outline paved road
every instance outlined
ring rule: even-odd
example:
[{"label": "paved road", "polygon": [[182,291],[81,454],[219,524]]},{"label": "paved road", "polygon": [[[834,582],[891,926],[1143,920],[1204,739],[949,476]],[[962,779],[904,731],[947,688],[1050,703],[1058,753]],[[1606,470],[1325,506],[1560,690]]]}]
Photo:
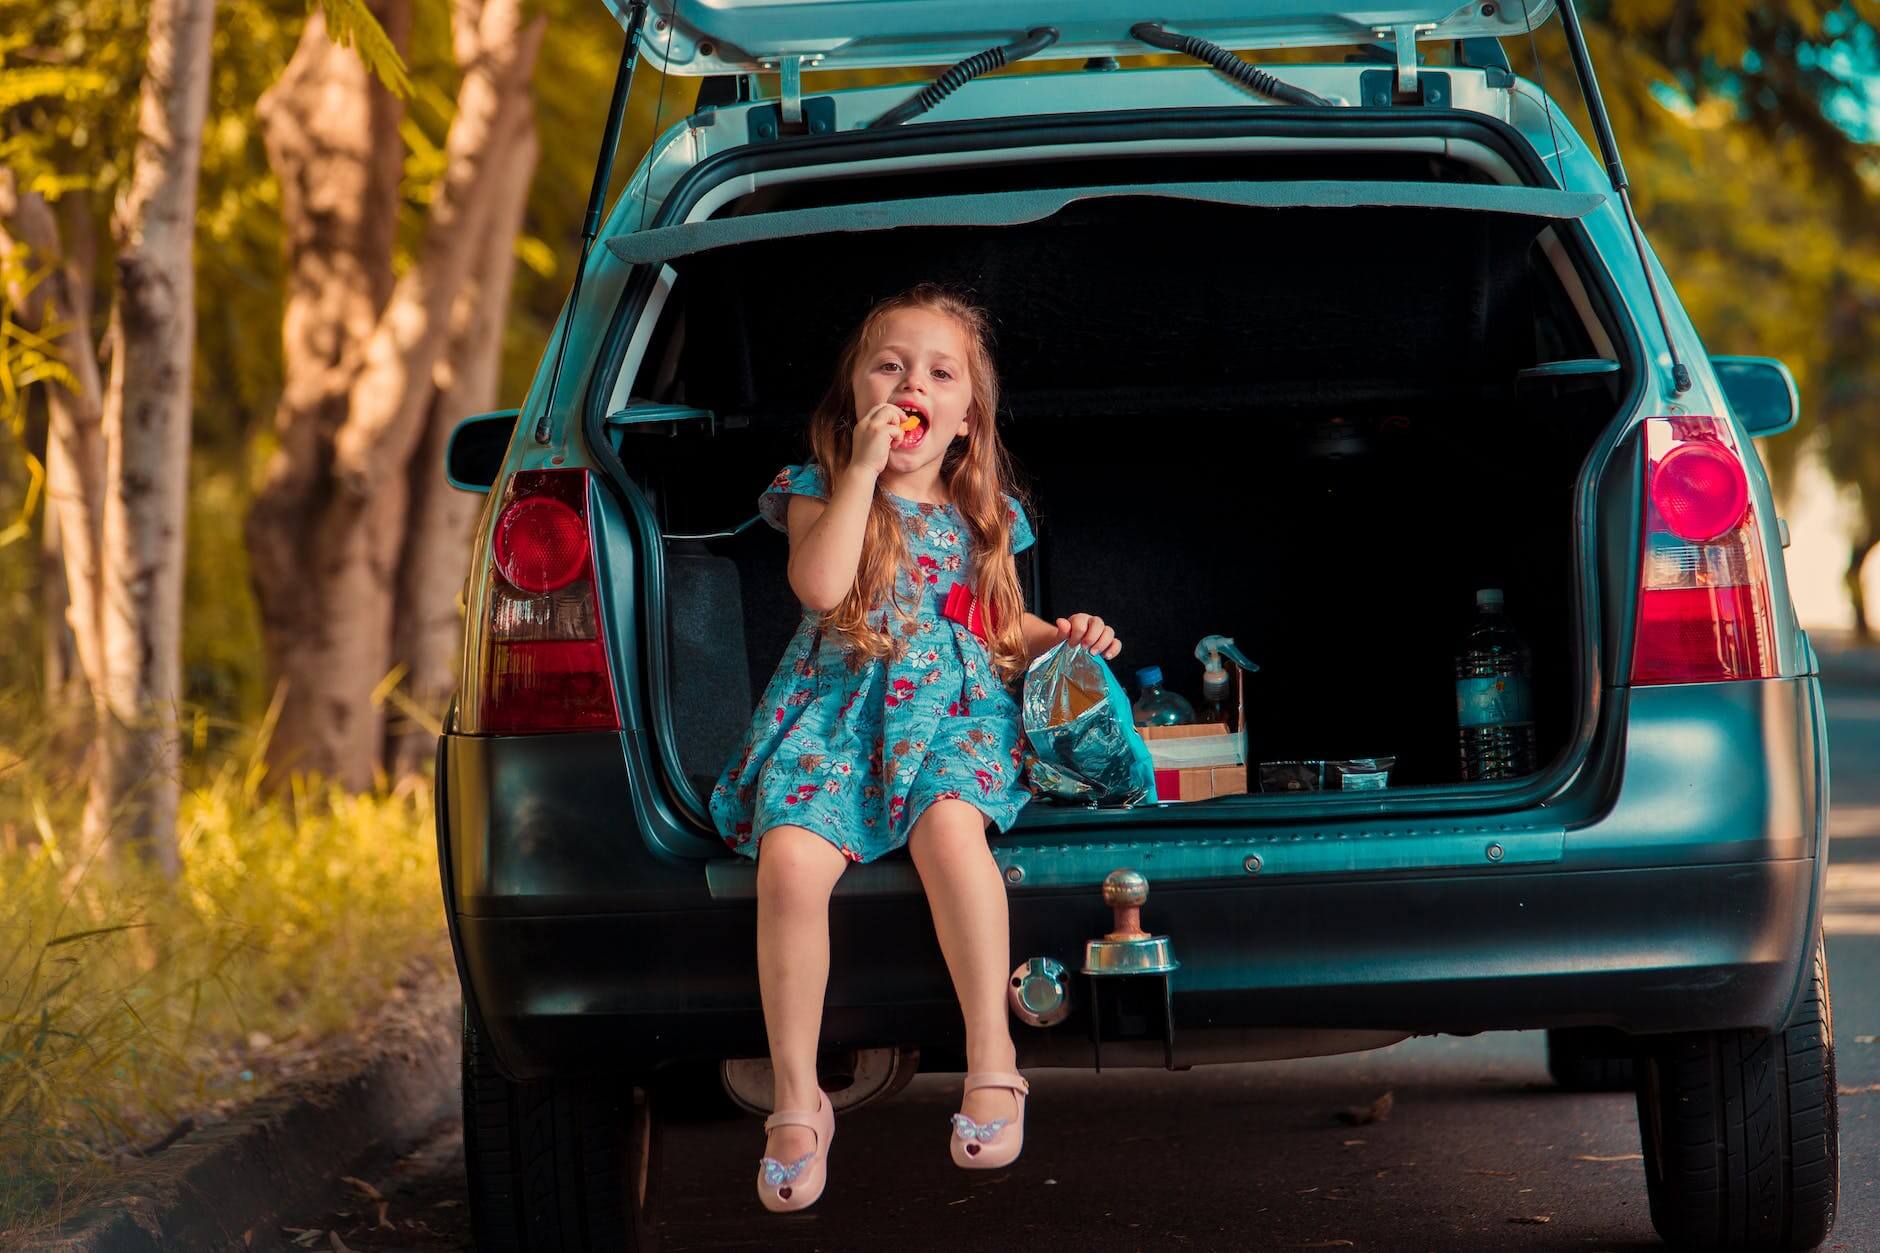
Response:
[{"label": "paved road", "polygon": [[[1503,1033],[1467,1039],[1421,1039],[1357,1056],[1191,1071],[1037,1072],[1025,1153],[1012,1170],[974,1178],[949,1166],[945,1155],[946,1115],[956,1107],[957,1076],[920,1076],[898,1099],[844,1119],[834,1148],[830,1190],[811,1212],[779,1219],[759,1211],[750,1177],[763,1140],[755,1120],[676,1128],[667,1140],[662,1225],[668,1249],[976,1251],[1037,1246],[1098,1251],[1152,1249],[1560,1250],[1621,1251],[1658,1248],[1648,1218],[1631,1097],[1563,1094],[1549,1087],[1538,1033]],[[1837,654],[1827,657],[1835,777],[1829,939],[1841,1088],[1842,1211],[1830,1248],[1880,1253],[1880,1043],[1880,991],[1880,655]],[[336,1188],[334,1210],[296,1226],[335,1230],[355,1250],[470,1249],[461,1185],[461,1133],[447,1125],[416,1156],[366,1172],[387,1200],[388,1231],[350,1185]],[[1355,1128],[1334,1118],[1338,1107],[1367,1104],[1387,1090],[1395,1095],[1389,1120]]]}]

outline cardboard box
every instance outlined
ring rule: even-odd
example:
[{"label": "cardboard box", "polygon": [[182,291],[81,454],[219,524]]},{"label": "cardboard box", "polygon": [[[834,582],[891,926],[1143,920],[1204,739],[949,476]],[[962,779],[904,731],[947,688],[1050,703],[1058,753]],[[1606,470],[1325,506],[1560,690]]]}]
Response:
[{"label": "cardboard box", "polygon": [[1228,722],[1138,727],[1152,758],[1159,801],[1187,801],[1248,792],[1244,671],[1229,663],[1231,705]]},{"label": "cardboard box", "polygon": [[1248,793],[1246,766],[1222,766],[1224,767],[1155,770],[1156,797],[1160,801],[1194,801]]}]

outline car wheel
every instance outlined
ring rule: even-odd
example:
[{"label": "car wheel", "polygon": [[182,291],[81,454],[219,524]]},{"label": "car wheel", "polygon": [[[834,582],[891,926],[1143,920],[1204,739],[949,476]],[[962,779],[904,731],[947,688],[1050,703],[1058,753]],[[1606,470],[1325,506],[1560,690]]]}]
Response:
[{"label": "car wheel", "polygon": [[480,1024],[466,1005],[463,1034],[462,1091],[466,1173],[475,1244],[480,1253],[538,1253],[598,1249],[643,1253],[657,1248],[653,1202],[657,1184],[662,1122],[655,1097],[644,1088],[601,1081],[546,1080],[521,1083],[510,1081],[497,1069]]},{"label": "car wheel", "polygon": [[1668,1245],[1685,1249],[1762,1251],[1813,1249],[1826,1238],[1834,1223],[1839,1184],[1838,1123],[1831,1011],[1825,951],[1817,943],[1810,986],[1789,1026],[1780,1032],[1726,1031],[1675,1037],[1656,1043],[1641,1057],[1636,1091],[1652,1224]]},{"label": "car wheel", "polygon": [[1551,1078],[1563,1089],[1579,1092],[1609,1092],[1632,1091],[1636,1085],[1636,1071],[1631,1051],[1633,1044],[1620,1033],[1600,1030],[1559,1029],[1547,1031],[1547,1063]]}]

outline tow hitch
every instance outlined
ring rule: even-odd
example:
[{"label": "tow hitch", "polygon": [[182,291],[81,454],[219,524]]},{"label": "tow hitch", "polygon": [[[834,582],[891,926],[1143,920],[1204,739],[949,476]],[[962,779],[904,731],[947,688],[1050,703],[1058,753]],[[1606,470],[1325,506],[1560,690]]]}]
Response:
[{"label": "tow hitch", "polygon": [[1149,895],[1146,877],[1132,869],[1117,869],[1106,876],[1101,890],[1104,901],[1113,911],[1113,930],[1086,943],[1083,971],[1090,988],[1089,1024],[1095,1069],[1100,1072],[1103,1039],[1115,1041],[1151,1039],[1159,1033],[1164,1043],[1165,1067],[1174,1069],[1170,974],[1179,967],[1168,936],[1151,935],[1142,928],[1139,914]]}]

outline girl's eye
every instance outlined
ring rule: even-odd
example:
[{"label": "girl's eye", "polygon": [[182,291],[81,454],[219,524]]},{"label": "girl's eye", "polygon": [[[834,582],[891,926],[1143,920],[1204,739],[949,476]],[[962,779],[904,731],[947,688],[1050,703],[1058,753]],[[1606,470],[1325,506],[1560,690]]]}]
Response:
[{"label": "girl's eye", "polygon": [[945,380],[951,380],[953,374],[943,368],[941,369],[936,369],[934,373],[939,378]]},{"label": "girl's eye", "polygon": [[898,363],[893,361],[884,361],[878,368],[885,370],[898,369],[899,367]]}]

